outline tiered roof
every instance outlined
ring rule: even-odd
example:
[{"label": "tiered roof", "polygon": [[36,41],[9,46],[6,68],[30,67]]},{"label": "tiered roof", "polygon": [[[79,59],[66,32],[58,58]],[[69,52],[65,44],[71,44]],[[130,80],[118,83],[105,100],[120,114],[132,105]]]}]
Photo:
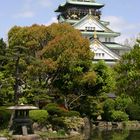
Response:
[{"label": "tiered roof", "polygon": [[[105,60],[107,64],[111,65],[115,64],[115,62],[119,60],[121,55],[124,53],[129,51],[131,49],[126,46],[114,42],[114,38],[120,36],[120,33],[116,32],[115,32],[107,27],[110,23],[110,22],[105,21],[101,20],[101,12],[102,11],[98,10],[104,6],[104,4],[99,3],[94,0],[66,0],[66,2],[64,4],[60,5],[56,11],[56,12],[60,12],[59,16],[58,17],[59,22],[65,22],[69,23],[75,28],[81,31],[82,35],[90,40],[90,46],[91,50],[95,52],[94,62],[96,62],[99,60]],[[96,30],[96,34],[97,38],[95,38],[94,39],[93,34]]]},{"label": "tiered roof", "polygon": [[[104,24],[99,20],[93,16],[89,14],[87,15],[83,18],[77,22],[73,25],[74,27],[75,28],[80,30],[83,35],[91,35],[92,37],[93,33],[95,27],[96,29],[97,35],[101,35],[112,36],[116,37],[120,35],[120,33],[116,32],[115,32],[110,29]],[[92,29],[90,30],[86,30],[86,27],[90,27]]]},{"label": "tiered roof", "polygon": [[93,7],[93,6],[97,8],[98,9],[102,8],[104,5],[105,4],[95,2],[95,0],[65,0],[67,1],[63,4],[59,5],[58,9],[54,12],[61,12],[66,9],[64,8],[70,5],[74,5],[85,6],[89,6]]}]

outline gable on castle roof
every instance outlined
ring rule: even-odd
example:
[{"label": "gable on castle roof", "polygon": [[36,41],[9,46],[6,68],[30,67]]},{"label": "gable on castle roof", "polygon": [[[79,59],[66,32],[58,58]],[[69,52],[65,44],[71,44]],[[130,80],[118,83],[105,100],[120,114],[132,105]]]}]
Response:
[{"label": "gable on castle roof", "polygon": [[80,20],[72,26],[75,26],[73,27],[82,31],[87,29],[85,28],[91,28],[91,29],[95,28],[97,31],[104,32],[108,32],[113,33],[113,31],[107,27],[96,18],[93,16],[89,14],[87,15]]},{"label": "gable on castle roof", "polygon": [[95,54],[94,59],[97,60],[106,60],[115,61],[120,59],[120,57],[116,54],[113,52],[102,43],[97,39],[95,39],[91,42],[90,47],[92,52],[93,51]]}]

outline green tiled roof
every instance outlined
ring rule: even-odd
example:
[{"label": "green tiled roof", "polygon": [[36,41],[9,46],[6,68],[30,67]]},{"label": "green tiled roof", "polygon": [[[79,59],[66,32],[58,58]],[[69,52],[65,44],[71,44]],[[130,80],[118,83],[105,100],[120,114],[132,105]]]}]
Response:
[{"label": "green tiled roof", "polygon": [[105,4],[98,3],[92,0],[67,0],[67,3],[73,4],[82,5],[95,6],[103,7],[104,5]]},{"label": "green tiled roof", "polygon": [[58,9],[55,10],[55,12],[60,12],[62,8],[63,9],[66,5],[72,4],[70,5],[76,5],[89,6],[94,6],[100,8],[101,8],[105,5],[104,4],[93,2],[95,1],[89,0],[66,0],[66,2],[60,5],[59,5]]},{"label": "green tiled roof", "polygon": [[[98,35],[111,36],[115,37],[120,36],[120,33],[114,32],[98,32],[98,30],[96,34]],[[84,31],[80,32],[84,35],[93,35],[93,32]]]},{"label": "green tiled roof", "polygon": [[130,48],[126,46],[116,43],[104,43],[108,48],[113,49],[124,49],[129,50]]},{"label": "green tiled roof", "polygon": [[110,24],[110,22],[106,21],[104,21],[100,20],[101,23],[106,26]]}]

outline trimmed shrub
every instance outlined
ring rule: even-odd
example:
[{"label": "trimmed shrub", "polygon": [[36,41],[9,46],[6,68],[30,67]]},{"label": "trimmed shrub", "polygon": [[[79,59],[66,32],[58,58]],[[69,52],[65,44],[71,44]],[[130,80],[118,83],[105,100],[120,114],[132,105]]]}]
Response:
[{"label": "trimmed shrub", "polygon": [[127,114],[129,115],[129,119],[132,120],[136,120],[140,121],[140,106],[136,104],[129,104],[126,110]]},{"label": "trimmed shrub", "polygon": [[47,104],[44,108],[44,109],[50,107],[58,107],[58,104],[54,103],[51,103]]},{"label": "trimmed shrub", "polygon": [[54,119],[53,117],[51,122],[56,128],[56,126],[63,127],[65,128],[66,126],[64,123],[64,118],[62,117],[54,117]]},{"label": "trimmed shrub", "polygon": [[129,119],[128,115],[124,112],[120,111],[112,111],[112,116],[111,114],[112,121],[118,121],[119,122],[124,121],[128,121]]},{"label": "trimmed shrub", "polygon": [[63,114],[63,115],[67,117],[71,117],[75,116],[79,117],[80,115],[80,113],[76,111],[68,111]]},{"label": "trimmed shrub", "polygon": [[63,116],[66,112],[67,114],[67,110],[64,110],[66,109],[59,107],[57,104],[51,103],[49,104],[45,107],[43,108],[47,110],[50,115],[52,115]]},{"label": "trimmed shrub", "polygon": [[45,110],[31,110],[29,113],[30,118],[35,122],[40,123],[45,123],[48,118],[48,112]]},{"label": "trimmed shrub", "polygon": [[65,130],[72,129],[76,130],[83,127],[84,125],[84,120],[82,118],[78,117],[55,117],[53,118],[52,119],[52,123],[55,128],[64,128]]}]

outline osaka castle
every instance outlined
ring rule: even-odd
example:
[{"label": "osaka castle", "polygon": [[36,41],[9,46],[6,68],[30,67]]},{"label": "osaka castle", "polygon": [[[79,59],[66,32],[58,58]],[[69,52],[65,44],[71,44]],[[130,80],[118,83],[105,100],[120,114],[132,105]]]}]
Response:
[{"label": "osaka castle", "polygon": [[61,23],[65,22],[70,24],[76,29],[80,30],[83,36],[83,37],[88,38],[90,42],[90,46],[91,50],[95,53],[94,60],[94,62],[96,62],[100,60],[104,60],[108,65],[112,65],[116,63],[115,62],[119,60],[121,55],[130,50],[130,48],[115,42],[115,38],[121,35],[119,34],[121,33],[115,32],[108,27],[109,24],[111,24],[107,21],[103,21],[101,18],[102,14],[100,9],[104,7],[104,4],[96,2],[95,0],[66,0],[64,4],[59,5],[59,6],[55,12],[58,12],[58,22]]}]

